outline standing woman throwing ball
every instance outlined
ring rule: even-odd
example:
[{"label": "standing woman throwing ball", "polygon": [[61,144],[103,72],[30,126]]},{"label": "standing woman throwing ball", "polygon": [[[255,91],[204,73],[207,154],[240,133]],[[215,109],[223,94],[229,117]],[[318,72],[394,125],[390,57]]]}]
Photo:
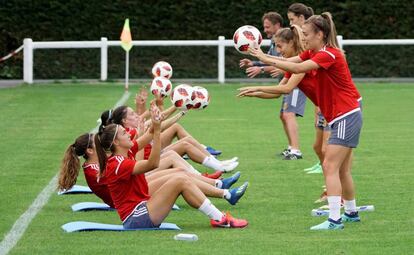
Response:
[{"label": "standing woman throwing ball", "polygon": [[[343,221],[352,222],[360,221],[356,207],[354,186],[351,173],[352,159],[352,149],[357,147],[362,126],[362,116],[358,101],[360,95],[354,84],[343,52],[338,46],[335,25],[329,12],[325,12],[320,15],[315,15],[306,20],[303,26],[304,40],[309,50],[305,51],[298,56],[284,60],[266,55],[259,49],[250,49],[250,54],[264,62],[291,73],[304,73],[317,69],[316,77],[317,81],[316,91],[321,112],[331,127],[331,133],[328,143],[323,163],[323,170],[327,189],[329,209],[329,219],[321,224],[311,227],[311,230],[344,229]],[[341,217],[340,213],[341,203],[341,194],[344,201],[345,212]]]}]

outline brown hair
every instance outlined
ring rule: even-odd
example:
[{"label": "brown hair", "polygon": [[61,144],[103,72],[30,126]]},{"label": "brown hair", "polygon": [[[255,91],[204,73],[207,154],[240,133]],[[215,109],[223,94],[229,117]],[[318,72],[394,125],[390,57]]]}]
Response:
[{"label": "brown hair", "polygon": [[110,123],[119,124],[119,125],[123,125],[123,124],[122,120],[126,118],[127,114],[127,110],[128,106],[119,106],[112,111],[111,118],[109,119]]},{"label": "brown hair", "polygon": [[266,19],[270,21],[273,25],[280,24],[282,27],[283,23],[283,19],[281,15],[279,13],[275,12],[266,12],[262,17],[262,22]]},{"label": "brown hair", "polygon": [[104,174],[106,166],[107,158],[106,152],[114,152],[113,142],[116,137],[117,133],[117,129],[119,128],[117,124],[109,124],[111,125],[101,127],[98,133],[98,134],[95,135],[95,139],[94,139],[96,151],[98,157],[100,172],[100,177]]},{"label": "brown hair", "polygon": [[274,37],[275,37],[275,41],[276,41],[280,40],[288,43],[292,41],[293,41],[294,53],[296,55],[298,55],[305,50],[305,49],[302,42],[302,32],[301,28],[296,25],[293,25],[288,28],[283,28],[277,31],[277,32]]},{"label": "brown hair", "polygon": [[303,15],[305,19],[305,20],[314,15],[314,12],[312,8],[301,3],[295,3],[291,5],[290,5],[288,9],[288,12],[291,12],[295,14],[293,15],[300,17],[298,16]]},{"label": "brown hair", "polygon": [[314,15],[305,21],[305,24],[312,24],[315,33],[319,32],[320,31],[323,33],[324,37],[324,41],[327,46],[335,48],[340,48],[337,39],[337,34],[334,22],[333,21],[331,13],[327,12],[325,12],[320,15]]},{"label": "brown hair", "polygon": [[71,188],[76,182],[79,173],[80,163],[79,157],[83,157],[84,159],[88,159],[86,152],[87,148],[93,148],[92,137],[92,133],[85,133],[77,138],[74,143],[69,146],[65,152],[64,157],[62,161],[60,172],[59,174],[58,187],[59,190],[66,190]]}]

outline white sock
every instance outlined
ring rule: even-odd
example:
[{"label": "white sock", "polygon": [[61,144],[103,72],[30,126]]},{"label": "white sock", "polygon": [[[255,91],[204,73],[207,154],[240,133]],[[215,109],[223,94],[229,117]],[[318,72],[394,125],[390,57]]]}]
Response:
[{"label": "white sock", "polygon": [[215,156],[210,155],[212,156],[209,156],[211,160],[219,164],[222,164],[222,162],[214,157]]},{"label": "white sock", "polygon": [[336,221],[340,219],[341,198],[341,196],[329,196],[327,197],[329,208],[329,218]]},{"label": "white sock", "polygon": [[228,189],[224,189],[223,192],[223,198],[228,199],[232,198],[231,197],[231,194]]},{"label": "white sock", "polygon": [[289,150],[289,152],[292,148],[289,144],[287,148]]},{"label": "white sock", "polygon": [[302,154],[300,150],[292,149],[289,151],[293,154],[298,155],[302,155]]},{"label": "white sock", "polygon": [[222,187],[223,183],[221,180],[215,180],[215,187],[220,188]]},{"label": "white sock", "polygon": [[214,206],[208,198],[206,198],[202,204],[198,209],[200,211],[206,215],[211,219],[218,221],[220,221],[224,215],[223,214],[223,213]]},{"label": "white sock", "polygon": [[356,200],[354,199],[352,200],[344,200],[344,208],[346,213],[349,214],[350,214],[357,211],[356,206]]},{"label": "white sock", "polygon": [[202,165],[203,165],[214,170],[220,170],[222,169],[222,165],[218,160],[214,160],[210,157],[208,156],[203,160]]}]

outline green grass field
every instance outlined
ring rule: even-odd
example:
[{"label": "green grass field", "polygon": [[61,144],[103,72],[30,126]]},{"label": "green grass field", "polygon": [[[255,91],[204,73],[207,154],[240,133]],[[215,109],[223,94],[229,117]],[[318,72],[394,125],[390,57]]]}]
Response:
[{"label": "green grass field", "polygon": [[[363,99],[364,124],[359,148],[355,150],[354,175],[357,191],[358,204],[374,204],[376,212],[361,213],[362,220],[361,224],[347,224],[344,231],[330,232],[312,232],[308,230],[310,226],[320,223],[324,218],[310,217],[310,211],[318,206],[312,203],[319,196],[323,182],[322,175],[307,175],[301,170],[316,163],[316,157],[311,150],[314,137],[313,118],[313,108],[309,100],[305,117],[299,120],[301,145],[305,159],[298,161],[283,161],[274,155],[286,147],[286,141],[278,115],[281,100],[235,99],[235,89],[241,85],[207,85],[212,97],[211,105],[204,111],[190,113],[181,122],[186,129],[202,142],[224,151],[221,158],[240,157],[239,169],[242,173],[241,181],[249,180],[250,186],[244,198],[233,208],[224,200],[211,199],[221,210],[229,210],[237,217],[247,218],[251,224],[244,230],[212,229],[204,215],[186,205],[181,198],[177,203],[183,210],[170,214],[166,221],[176,223],[183,229],[182,233],[196,233],[200,240],[193,243],[174,241],[173,236],[178,232],[102,232],[64,233],[59,226],[71,221],[82,220],[121,224],[116,212],[95,212],[73,213],[69,207],[74,203],[84,201],[100,201],[94,195],[59,196],[54,193],[48,203],[33,220],[22,238],[9,254],[288,254],[412,254],[414,246],[414,159],[412,155],[414,119],[414,84],[358,84]],[[97,118],[103,110],[110,108],[123,95],[122,87],[113,85],[55,84],[38,86],[24,86],[0,90],[1,119],[0,124],[1,152],[0,169],[0,235],[2,240],[17,219],[29,206],[58,170],[64,150],[78,135],[95,127]],[[81,172],[78,183],[86,183]]]}]

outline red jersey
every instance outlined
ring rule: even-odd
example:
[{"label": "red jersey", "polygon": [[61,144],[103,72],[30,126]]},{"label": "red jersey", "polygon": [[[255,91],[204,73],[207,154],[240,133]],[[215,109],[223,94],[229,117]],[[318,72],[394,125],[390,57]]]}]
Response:
[{"label": "red jersey", "polygon": [[[112,156],[108,159],[105,174],[107,181],[108,187],[116,209],[122,221],[126,219],[140,202],[146,201],[150,198],[148,189],[148,185],[144,174],[133,175],[133,170],[136,162],[134,158],[135,155],[128,153],[128,158],[118,155]],[[139,147],[134,139],[134,146]]]},{"label": "red jersey", "polygon": [[341,118],[356,111],[360,110],[357,100],[361,97],[353,82],[347,62],[342,52],[338,49],[330,47],[324,47],[317,52],[308,50],[300,54],[299,57],[304,61],[309,59],[317,63],[320,67],[317,71],[316,77],[317,79],[317,95],[320,109],[326,120],[331,124]]},{"label": "red jersey", "polygon": [[[152,149],[152,145],[151,144],[147,144],[144,148],[144,160],[147,160],[149,157]],[[135,140],[136,135],[138,134],[137,129],[133,128],[125,128],[126,131],[130,134],[130,138],[131,140]]]},{"label": "red jersey", "polygon": [[108,188],[106,178],[104,177],[99,177],[99,164],[83,164],[82,169],[83,167],[84,171],[85,178],[89,187],[93,192],[93,193],[101,199],[108,205],[113,208],[115,208]]},{"label": "red jersey", "polygon": [[[314,104],[316,106],[318,106],[318,103],[316,91],[316,81],[317,83],[316,76],[316,71],[312,70],[306,74],[302,80],[297,86]],[[286,71],[284,77],[288,79],[290,78],[292,74]]]}]

